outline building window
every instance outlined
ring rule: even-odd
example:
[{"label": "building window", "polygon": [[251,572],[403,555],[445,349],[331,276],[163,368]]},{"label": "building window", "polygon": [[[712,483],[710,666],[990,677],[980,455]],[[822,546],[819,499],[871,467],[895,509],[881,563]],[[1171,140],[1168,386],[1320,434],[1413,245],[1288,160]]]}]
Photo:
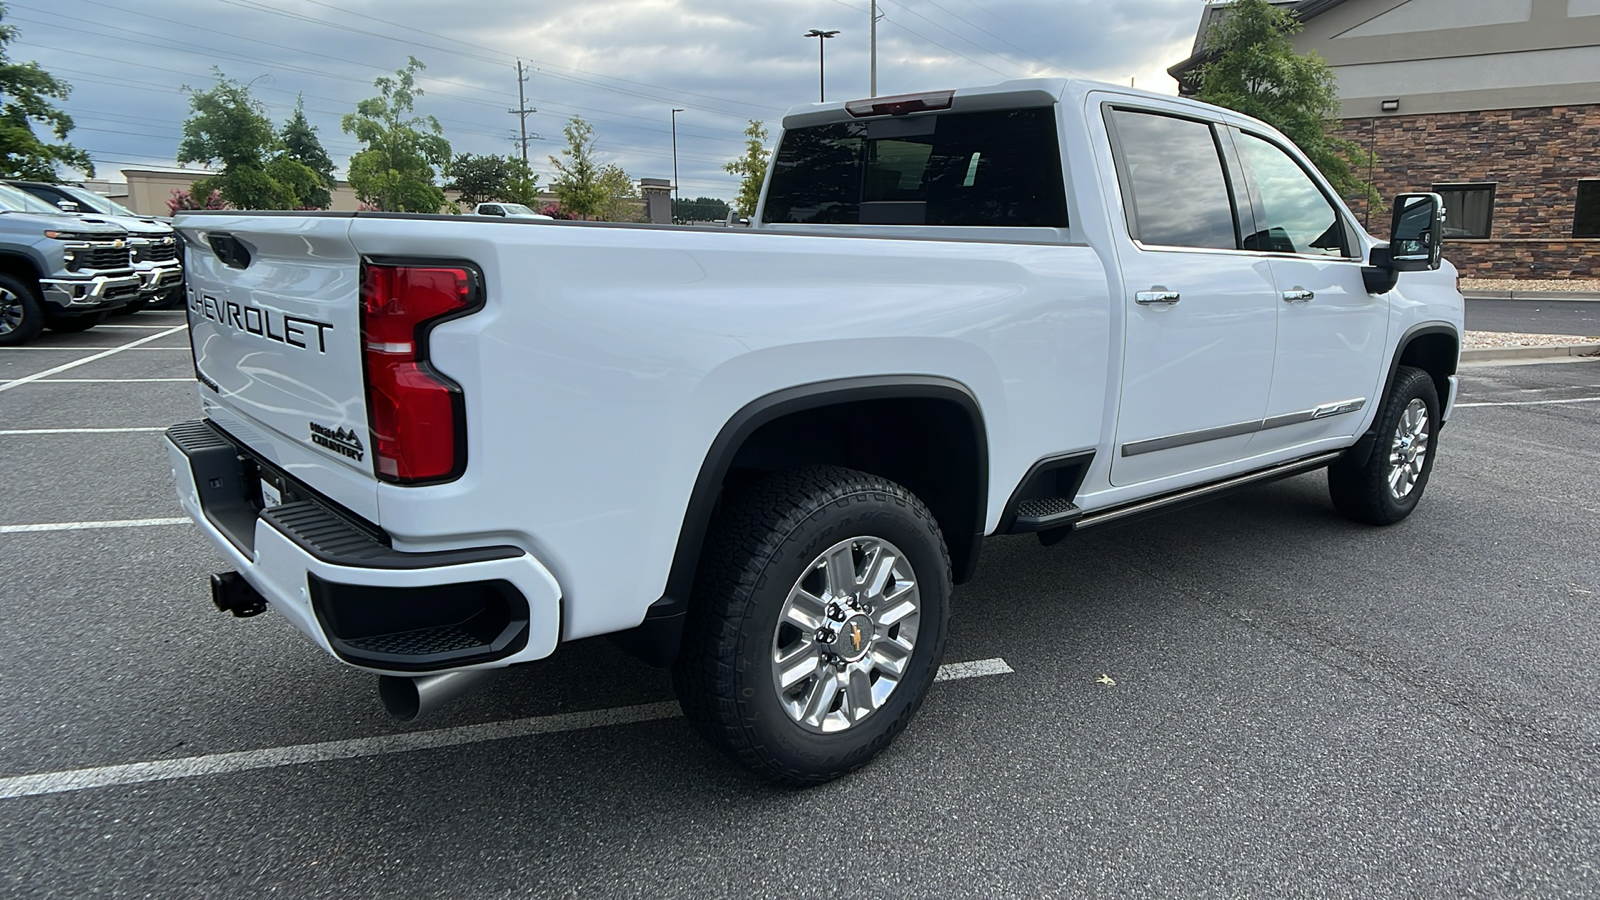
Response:
[{"label": "building window", "polygon": [[1490,238],[1495,188],[1495,183],[1473,184],[1434,184],[1431,189],[1442,196],[1446,213],[1443,232],[1446,238]]},{"label": "building window", "polygon": [[1600,180],[1583,180],[1578,182],[1578,187],[1573,237],[1600,237]]}]

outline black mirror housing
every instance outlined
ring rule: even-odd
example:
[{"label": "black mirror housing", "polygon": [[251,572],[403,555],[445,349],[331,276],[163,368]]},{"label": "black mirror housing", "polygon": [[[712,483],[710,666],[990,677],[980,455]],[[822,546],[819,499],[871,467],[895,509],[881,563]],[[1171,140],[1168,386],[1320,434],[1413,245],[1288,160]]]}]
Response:
[{"label": "black mirror housing", "polygon": [[1442,197],[1436,193],[1400,194],[1395,198],[1389,250],[1390,259],[1389,268],[1396,272],[1438,270],[1442,262],[1443,225],[1445,213]]}]

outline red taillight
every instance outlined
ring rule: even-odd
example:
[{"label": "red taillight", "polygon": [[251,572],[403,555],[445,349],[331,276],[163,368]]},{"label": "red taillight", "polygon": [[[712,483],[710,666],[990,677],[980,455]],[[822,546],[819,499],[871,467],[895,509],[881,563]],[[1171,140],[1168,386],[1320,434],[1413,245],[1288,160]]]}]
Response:
[{"label": "red taillight", "polygon": [[372,449],[377,477],[396,484],[412,484],[447,480],[460,475],[466,462],[465,407],[460,387],[432,368],[427,355],[427,330],[440,320],[472,309],[478,302],[474,272],[465,268],[365,264],[363,271],[362,298],[362,329],[369,421],[373,439]]},{"label": "red taillight", "polygon": [[873,98],[850,101],[844,105],[850,115],[857,118],[886,115],[897,116],[923,111],[951,109],[954,91],[941,91],[919,94],[912,94]]}]

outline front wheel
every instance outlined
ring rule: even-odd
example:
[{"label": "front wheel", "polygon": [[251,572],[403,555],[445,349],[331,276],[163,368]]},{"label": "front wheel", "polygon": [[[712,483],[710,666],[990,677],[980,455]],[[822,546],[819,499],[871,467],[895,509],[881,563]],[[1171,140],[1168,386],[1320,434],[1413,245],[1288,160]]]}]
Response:
[{"label": "front wheel", "polygon": [[951,567],[940,530],[927,508],[905,488],[882,478],[838,467],[816,467],[773,476],[750,489],[719,516],[708,537],[674,680],[684,713],[705,736],[740,762],[774,780],[794,785],[818,784],[859,768],[888,746],[917,710],[936,673],[946,636]]},{"label": "front wheel", "polygon": [[8,275],[0,274],[0,347],[21,345],[35,338],[43,327],[44,319],[39,301],[33,287]]},{"label": "front wheel", "polygon": [[1437,446],[1436,438],[1440,420],[1439,400],[1432,376],[1420,369],[1401,366],[1375,425],[1377,441],[1364,465],[1357,466],[1343,457],[1328,468],[1329,490],[1336,509],[1346,518],[1372,525],[1389,525],[1406,518],[1417,505],[1429,478]]}]

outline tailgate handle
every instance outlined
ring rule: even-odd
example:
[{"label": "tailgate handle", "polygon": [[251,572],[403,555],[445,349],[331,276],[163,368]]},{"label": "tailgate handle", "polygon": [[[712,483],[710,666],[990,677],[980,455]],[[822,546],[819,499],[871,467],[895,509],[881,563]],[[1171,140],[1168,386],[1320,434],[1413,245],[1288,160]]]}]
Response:
[{"label": "tailgate handle", "polygon": [[248,267],[251,261],[251,254],[245,244],[230,234],[213,234],[208,235],[208,243],[219,260],[229,267],[240,269],[244,269]]}]

